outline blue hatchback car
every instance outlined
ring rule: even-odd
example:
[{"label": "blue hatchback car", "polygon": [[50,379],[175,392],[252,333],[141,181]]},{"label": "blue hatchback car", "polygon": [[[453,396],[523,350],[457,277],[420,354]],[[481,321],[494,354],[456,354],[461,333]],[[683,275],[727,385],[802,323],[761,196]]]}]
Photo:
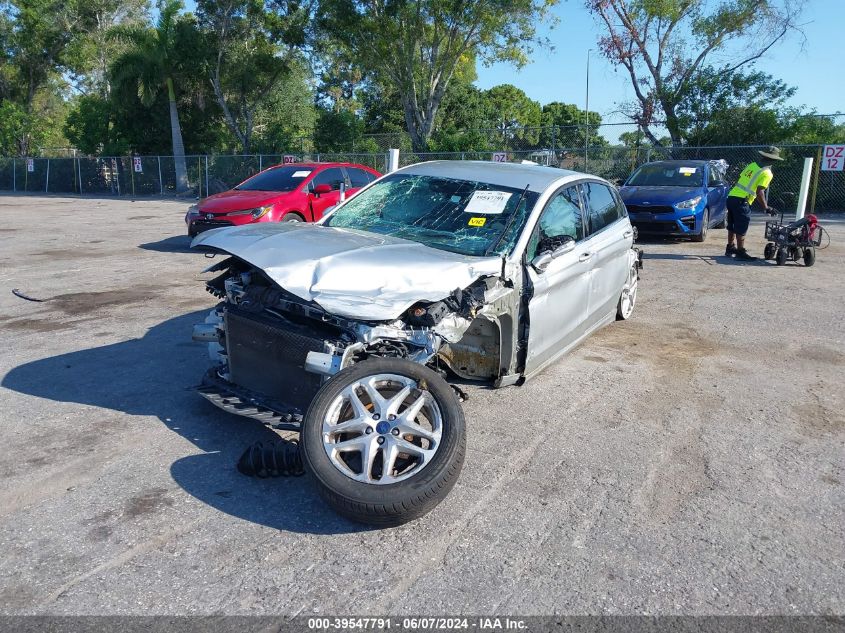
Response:
[{"label": "blue hatchback car", "polygon": [[691,160],[687,161],[669,160],[648,163],[641,166],[629,177],[619,191],[628,211],[630,220],[640,234],[656,234],[668,236],[689,237],[694,241],[704,241],[709,227],[724,228],[726,217],[726,201],[729,188],[725,180],[724,172],[727,166],[723,161]]}]

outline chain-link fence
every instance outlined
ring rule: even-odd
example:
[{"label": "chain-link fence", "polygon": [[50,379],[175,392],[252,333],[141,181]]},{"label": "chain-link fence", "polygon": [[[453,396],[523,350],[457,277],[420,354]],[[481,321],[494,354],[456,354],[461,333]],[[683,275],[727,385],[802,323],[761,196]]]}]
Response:
[{"label": "chain-link fence", "polygon": [[[597,175],[610,180],[625,180],[636,168],[645,163],[660,160],[725,160],[728,164],[727,181],[734,184],[745,166],[759,158],[759,152],[767,146],[684,147],[666,148],[648,146],[632,147],[582,147],[512,151],[507,150],[463,152],[415,153],[407,152],[400,155],[400,166],[431,160],[474,160],[515,162],[526,161]],[[815,145],[781,146],[783,161],[773,166],[774,177],[768,199],[777,207],[784,192],[799,192],[805,157],[814,158],[814,170],[811,181],[808,210],[823,211],[845,211],[845,171],[819,171],[823,146]]]},{"label": "chain-link fence", "polygon": [[[172,195],[176,193],[175,161],[172,156],[130,156],[132,157],[0,158],[0,191],[129,196]],[[192,194],[201,197],[229,189],[265,168],[284,162],[345,162],[362,164],[383,172],[386,168],[386,153],[337,153],[325,154],[310,154],[210,155],[185,156],[188,186]]]},{"label": "chain-link fence", "polygon": [[[0,158],[0,190],[5,191],[133,196],[172,195],[176,192],[175,164],[172,156],[136,156],[134,157]],[[727,180],[734,182],[745,165],[757,159],[763,146],[697,147],[666,148],[647,146],[632,147],[580,146],[545,148],[541,145],[524,149],[513,149],[503,146],[472,151],[425,153],[400,151],[400,166],[431,160],[530,161],[539,164],[595,174],[610,180],[625,180],[635,168],[647,162],[668,159],[724,159],[729,165]],[[203,155],[185,157],[190,195],[202,197],[229,189],[262,169],[284,162],[345,162],[362,164],[383,172],[387,169],[387,152],[354,153],[350,152],[244,155]],[[775,206],[785,191],[797,192],[800,186],[805,156],[815,158],[808,209],[819,211],[845,211],[845,171],[819,171],[823,146],[818,145],[782,146],[784,161],[774,166],[775,177],[771,187],[770,199]]]}]

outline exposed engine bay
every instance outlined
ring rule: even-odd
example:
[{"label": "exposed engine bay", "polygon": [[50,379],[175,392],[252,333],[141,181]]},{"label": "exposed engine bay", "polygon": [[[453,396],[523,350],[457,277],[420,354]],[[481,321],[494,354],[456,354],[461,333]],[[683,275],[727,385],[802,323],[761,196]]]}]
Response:
[{"label": "exposed engine bay", "polygon": [[[500,317],[520,304],[513,287],[494,276],[482,277],[465,289],[456,289],[441,301],[415,303],[398,318],[387,321],[361,321],[330,314],[315,302],[308,302],[279,287],[260,270],[233,255],[207,269],[207,273],[224,271],[206,284],[207,290],[221,301],[204,322],[194,327],[193,340],[209,343],[210,357],[218,363],[208,374],[202,392],[213,403],[232,412],[295,428],[316,392],[327,379],[355,363],[371,358],[400,358],[431,367],[444,375],[446,368],[461,379],[495,381],[508,372],[510,363],[502,366]],[[513,348],[509,340],[504,347]]]}]

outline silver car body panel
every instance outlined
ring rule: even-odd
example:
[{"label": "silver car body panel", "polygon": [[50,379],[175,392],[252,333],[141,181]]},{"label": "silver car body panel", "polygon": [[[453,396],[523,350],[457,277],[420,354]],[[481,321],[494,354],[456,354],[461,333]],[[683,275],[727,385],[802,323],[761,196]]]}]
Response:
[{"label": "silver car body panel", "polygon": [[455,290],[465,288],[481,277],[501,273],[502,261],[497,257],[482,258],[466,256],[432,248],[412,241],[360,231],[300,223],[258,223],[238,227],[212,230],[202,233],[194,239],[191,246],[210,247],[227,252],[260,269],[278,285],[305,301],[314,301],[331,314],[368,321],[394,320],[416,302],[441,300]]}]

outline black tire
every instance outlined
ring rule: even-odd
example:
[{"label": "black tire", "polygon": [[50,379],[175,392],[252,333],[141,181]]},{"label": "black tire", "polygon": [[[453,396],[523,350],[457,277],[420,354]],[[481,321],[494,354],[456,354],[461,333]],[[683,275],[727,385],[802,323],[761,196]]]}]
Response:
[{"label": "black tire", "polygon": [[[356,364],[332,377],[317,393],[302,423],[301,444],[305,467],[314,475],[321,496],[338,513],[356,522],[382,527],[398,526],[425,515],[444,499],[457,480],[465,459],[466,439],[464,414],[450,386],[440,375],[422,365],[402,359],[372,358]],[[421,467],[419,471],[396,483],[381,484],[358,481],[343,473],[330,459],[323,443],[322,426],[332,404],[346,387],[369,376],[389,374],[410,378],[425,389],[434,399],[442,417],[442,433],[438,447],[430,462]]]},{"label": "black tire", "polygon": [[783,248],[778,248],[776,255],[776,265],[781,266],[785,264],[787,260],[787,251]]},{"label": "black tire", "polygon": [[727,225],[727,213],[726,211],[719,223],[714,226],[714,228],[719,229],[725,229]]},{"label": "black tire", "polygon": [[809,267],[814,265],[816,257],[814,248],[805,248],[803,252],[803,259],[805,266]]},{"label": "black tire", "polygon": [[774,260],[776,253],[776,247],[774,243],[770,242],[765,245],[764,251],[764,260]]},{"label": "black tire", "polygon": [[[636,304],[638,282],[639,276],[636,262],[629,270],[629,274],[621,292],[617,305],[616,320],[619,321],[627,320],[631,317]],[[630,291],[633,287],[633,292]]]},{"label": "black tire", "polygon": [[288,212],[279,220],[282,222],[303,222],[304,218],[296,212]]},{"label": "black tire", "polygon": [[707,236],[709,221],[709,209],[705,208],[702,218],[701,228],[699,233],[695,235],[691,238],[693,242],[704,242]]}]

